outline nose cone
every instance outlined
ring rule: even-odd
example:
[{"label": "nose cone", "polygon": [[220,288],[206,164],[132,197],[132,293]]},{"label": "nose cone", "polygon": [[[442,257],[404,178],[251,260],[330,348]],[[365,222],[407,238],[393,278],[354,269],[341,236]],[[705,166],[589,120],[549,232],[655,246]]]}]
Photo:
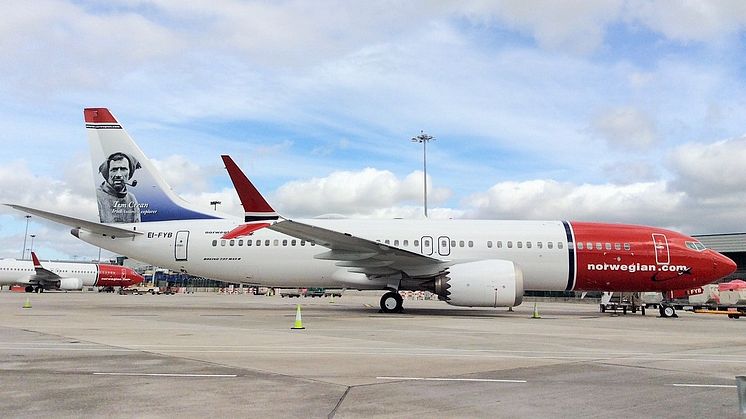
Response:
[{"label": "nose cone", "polygon": [[136,272],[135,271],[131,271],[130,275],[127,276],[130,280],[130,285],[134,285],[142,283],[144,281],[144,277]]},{"label": "nose cone", "polygon": [[737,267],[735,262],[729,258],[717,252],[713,252],[715,257],[713,264],[714,271],[715,275],[715,280],[720,279],[729,275],[736,271]]}]

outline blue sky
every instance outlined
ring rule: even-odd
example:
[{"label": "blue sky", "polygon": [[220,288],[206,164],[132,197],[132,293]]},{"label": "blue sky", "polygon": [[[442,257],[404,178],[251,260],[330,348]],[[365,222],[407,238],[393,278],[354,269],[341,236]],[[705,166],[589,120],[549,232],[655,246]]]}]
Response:
[{"label": "blue sky", "polygon": [[[6,1],[0,29],[0,125],[0,201],[24,204],[95,220],[92,173],[82,118],[82,107],[109,107],[150,158],[166,170],[169,184],[186,199],[203,206],[218,198],[225,212],[241,212],[218,155],[230,153],[280,212],[295,218],[338,213],[352,218],[421,217],[422,148],[408,140],[423,130],[437,138],[427,149],[431,216],[443,218],[570,219],[659,225],[690,233],[744,231],[746,100],[744,38],[746,3],[739,1],[494,1],[384,2],[322,1],[312,2],[192,1],[188,8],[173,0],[54,1],[38,1],[32,11],[24,1]],[[46,257],[87,259],[99,250],[74,239],[66,228],[32,219],[28,233],[36,234],[35,248]],[[20,257],[25,227],[24,214],[0,208],[0,257]]]}]

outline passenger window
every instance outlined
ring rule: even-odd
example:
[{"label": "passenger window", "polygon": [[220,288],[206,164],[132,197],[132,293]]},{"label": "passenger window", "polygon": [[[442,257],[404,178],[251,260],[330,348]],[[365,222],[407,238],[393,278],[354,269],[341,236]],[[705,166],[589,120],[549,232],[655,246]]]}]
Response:
[{"label": "passenger window", "polygon": [[492,248],[492,241],[487,241],[487,246],[488,248]]},{"label": "passenger window", "polygon": [[399,246],[399,240],[394,240],[393,244],[395,245],[393,246]]},{"label": "passenger window", "polygon": [[563,249],[563,244],[562,242],[558,242],[557,244],[557,248],[559,249]]},{"label": "passenger window", "polygon": [[448,247],[448,241],[446,240],[442,240],[441,242],[441,246],[444,250],[445,249]]},{"label": "passenger window", "polygon": [[419,247],[419,240],[414,240],[413,244],[415,247]]},{"label": "passenger window", "polygon": [[620,243],[616,243],[614,244],[615,250],[619,251],[620,249],[621,251],[621,245]]},{"label": "passenger window", "polygon": [[235,245],[235,240],[230,240],[229,242],[229,246],[231,246],[231,247]]},{"label": "passenger window", "polygon": [[307,243],[303,240],[300,241],[300,246],[305,246],[305,243]]},{"label": "passenger window", "polygon": [[217,246],[217,240],[213,240],[212,242],[212,246],[214,247]]},{"label": "passenger window", "polygon": [[578,242],[577,245],[577,249],[579,250],[583,250],[584,247],[583,242]]},{"label": "passenger window", "polygon": [[296,246],[297,241],[294,239],[292,240],[291,241],[291,246]]},{"label": "passenger window", "polygon": [[386,244],[390,244],[390,240],[389,239],[385,239],[387,240],[384,240],[385,245]]},{"label": "passenger window", "polygon": [[600,250],[598,251],[602,250],[602,244],[597,242],[596,245],[596,250]]},{"label": "passenger window", "polygon": [[252,246],[252,240],[247,240],[246,243],[247,248],[248,246]]},{"label": "passenger window", "polygon": [[585,247],[589,250],[593,250],[593,243],[591,242],[587,242],[587,247]]},{"label": "passenger window", "polygon": [[287,246],[288,242],[288,240],[287,239],[283,239],[282,244],[282,246]]},{"label": "passenger window", "polygon": [[423,241],[425,247],[430,247],[431,243],[429,239],[427,239]]},{"label": "passenger window", "polygon": [[268,238],[266,241],[265,239],[264,245],[266,246],[270,246],[270,241]]},{"label": "passenger window", "polygon": [[496,247],[498,248],[502,248],[503,246],[503,245],[502,241],[497,241],[496,243]]},{"label": "passenger window", "polygon": [[517,248],[521,248],[523,247],[522,245],[522,241],[518,241],[517,244]]},{"label": "passenger window", "polygon": [[513,246],[513,245],[512,241],[507,241],[507,248],[512,248]]},{"label": "passenger window", "polygon": [[473,241],[469,240],[467,244],[468,244],[468,247],[472,248],[473,246]]},{"label": "passenger window", "polygon": [[624,243],[624,250],[629,251],[631,250],[631,246],[630,243]]},{"label": "passenger window", "polygon": [[542,242],[537,242],[537,248],[542,249],[543,245]]},{"label": "passenger window", "polygon": [[530,249],[532,247],[532,243],[529,241],[526,242],[526,247]]},{"label": "passenger window", "polygon": [[465,242],[462,240],[460,240],[459,243],[459,247],[463,247],[462,248],[465,246]]},{"label": "passenger window", "polygon": [[607,250],[611,250],[612,248],[611,244],[609,243],[605,243],[605,249]]},{"label": "passenger window", "polygon": [[451,247],[456,247],[456,242],[457,241],[453,240],[451,242]]},{"label": "passenger window", "polygon": [[243,239],[239,239],[238,242],[238,246],[243,246],[243,241],[244,243]]},{"label": "passenger window", "polygon": [[221,246],[225,246],[226,244],[226,240],[221,240]]},{"label": "passenger window", "polygon": [[256,242],[256,246],[261,246],[262,242],[261,240],[257,240]]},{"label": "passenger window", "polygon": [[278,246],[279,245],[279,241],[280,240],[277,239],[273,240],[273,244],[274,246]]},{"label": "passenger window", "polygon": [[406,246],[404,247],[408,246],[408,240],[403,240],[403,246]]}]

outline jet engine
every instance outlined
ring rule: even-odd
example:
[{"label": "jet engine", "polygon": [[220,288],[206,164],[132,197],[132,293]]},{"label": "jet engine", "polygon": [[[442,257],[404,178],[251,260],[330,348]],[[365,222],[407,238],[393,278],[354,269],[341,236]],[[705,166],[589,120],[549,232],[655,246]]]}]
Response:
[{"label": "jet engine", "polygon": [[484,307],[513,307],[521,304],[524,292],[522,271],[511,261],[503,260],[485,260],[458,264],[450,267],[447,275],[435,280],[435,292],[439,298],[454,306]]},{"label": "jet engine", "polygon": [[61,290],[81,290],[83,286],[83,281],[78,278],[60,278],[57,284],[57,288]]}]

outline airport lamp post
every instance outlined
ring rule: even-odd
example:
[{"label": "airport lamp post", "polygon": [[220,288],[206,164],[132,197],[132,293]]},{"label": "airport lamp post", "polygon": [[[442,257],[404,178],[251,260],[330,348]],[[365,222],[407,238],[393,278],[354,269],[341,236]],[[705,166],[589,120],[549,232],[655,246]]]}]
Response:
[{"label": "airport lamp post", "polygon": [[221,205],[222,203],[221,201],[215,200],[210,202],[210,205],[213,205],[215,212],[217,209],[217,205]]},{"label": "airport lamp post", "polygon": [[31,217],[30,215],[25,215],[26,221],[26,226],[25,230],[23,246],[22,251],[22,258],[20,259],[24,260],[25,258],[26,244],[26,240],[28,235],[28,231],[29,221]]},{"label": "airport lamp post", "polygon": [[30,251],[33,252],[34,246],[34,239],[36,236],[35,234],[31,234],[30,236],[31,238]]},{"label": "airport lamp post", "polygon": [[424,199],[423,197],[424,205],[424,214],[427,219],[428,214],[427,207],[427,180],[426,157],[426,146],[429,141],[433,141],[436,139],[431,136],[426,134],[421,129],[421,135],[411,138],[412,142],[423,143],[423,160],[424,194]]}]

